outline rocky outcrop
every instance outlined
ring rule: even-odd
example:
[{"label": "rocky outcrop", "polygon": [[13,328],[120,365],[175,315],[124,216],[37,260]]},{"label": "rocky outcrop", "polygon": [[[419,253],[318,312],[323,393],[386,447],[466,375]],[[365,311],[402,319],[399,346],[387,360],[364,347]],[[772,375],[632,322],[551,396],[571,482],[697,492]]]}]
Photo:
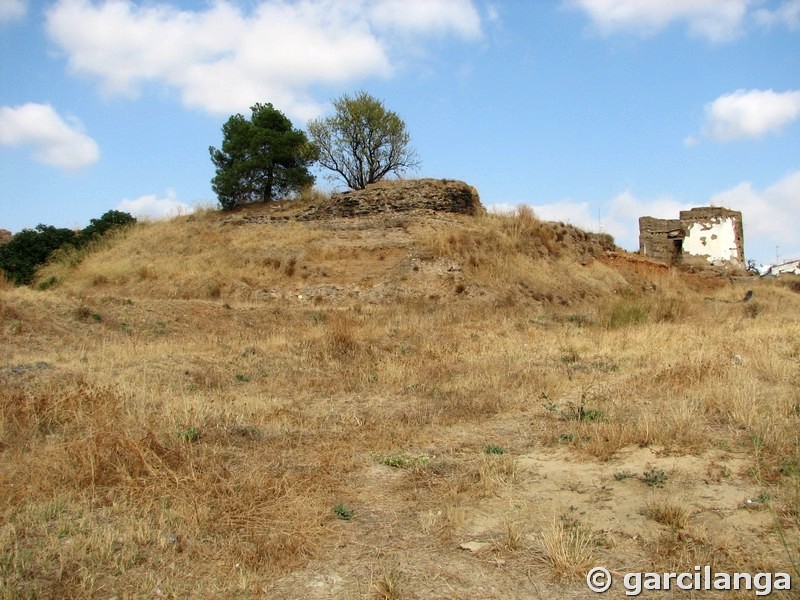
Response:
[{"label": "rocky outcrop", "polygon": [[6,243],[10,241],[12,237],[12,233],[9,231],[4,229],[0,229],[0,244]]},{"label": "rocky outcrop", "polygon": [[308,219],[331,217],[353,217],[395,212],[407,212],[413,210],[427,210],[474,215],[485,212],[476,189],[462,181],[442,179],[419,179],[415,180],[386,180],[369,185],[364,189],[332,194],[331,199],[308,209],[302,217]]}]

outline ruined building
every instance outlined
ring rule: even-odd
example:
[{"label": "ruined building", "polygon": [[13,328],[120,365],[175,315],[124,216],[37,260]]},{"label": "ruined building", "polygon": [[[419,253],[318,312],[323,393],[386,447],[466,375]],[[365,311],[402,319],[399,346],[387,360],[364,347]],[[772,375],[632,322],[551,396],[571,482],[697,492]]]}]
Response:
[{"label": "ruined building", "polygon": [[743,268],[745,264],[743,245],[743,229],[741,212],[717,207],[701,207],[679,212],[679,219],[659,219],[651,217],[639,217],[640,239],[640,254],[670,264],[684,264],[696,266],[716,266],[736,268]]},{"label": "ruined building", "polygon": [[385,180],[367,185],[365,189],[334,193],[328,202],[314,208],[315,217],[325,216],[348,217],[371,215],[390,212],[404,212],[419,209],[475,215],[485,213],[476,189],[461,181],[442,179],[413,179],[409,180]]}]

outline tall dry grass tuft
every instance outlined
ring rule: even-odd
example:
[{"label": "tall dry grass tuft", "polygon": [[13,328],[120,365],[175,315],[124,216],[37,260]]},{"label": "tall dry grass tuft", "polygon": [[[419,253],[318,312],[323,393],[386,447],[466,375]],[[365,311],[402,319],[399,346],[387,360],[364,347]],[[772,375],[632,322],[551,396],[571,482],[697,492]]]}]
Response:
[{"label": "tall dry grass tuft", "polygon": [[684,529],[688,526],[690,518],[689,512],[684,504],[680,500],[671,497],[665,498],[659,498],[654,495],[648,501],[642,509],[642,514],[651,519],[663,525],[676,529]]},{"label": "tall dry grass tuft", "polygon": [[595,562],[594,539],[591,531],[578,524],[565,524],[562,520],[554,518],[550,526],[541,533],[539,541],[541,548],[540,559],[549,565],[555,575],[559,578],[574,578],[584,575]]},{"label": "tall dry grass tuft", "polygon": [[300,190],[299,196],[295,199],[291,201],[291,205],[295,205],[301,208],[306,208],[311,205],[317,205],[330,199],[330,193],[313,186],[306,186]]},{"label": "tall dry grass tuft", "polygon": [[[42,383],[34,387],[24,385],[22,381],[14,381],[13,375],[6,380],[6,384],[0,394],[0,431],[2,431],[1,443],[27,442],[39,437],[55,434],[63,434],[66,430],[83,428],[87,423],[96,422],[96,418],[119,409],[119,399],[111,388],[103,386],[96,386],[89,383],[82,377],[61,377],[44,375]],[[38,367],[19,367],[19,375],[25,376],[27,370],[34,371]]]},{"label": "tall dry grass tuft", "polygon": [[539,247],[540,251],[550,256],[557,257],[561,254],[563,248],[556,242],[563,242],[565,229],[557,228],[552,224],[541,221],[535,214],[529,205],[518,205],[512,219],[502,220],[503,230],[508,236],[514,247],[518,249],[530,249],[533,244]]},{"label": "tall dry grass tuft", "polygon": [[503,487],[511,486],[518,482],[520,473],[517,460],[510,455],[506,454],[497,455],[489,454],[485,454],[480,457],[477,472],[477,479],[482,494],[487,496],[495,494]]},{"label": "tall dry grass tuft", "polygon": [[328,358],[348,362],[355,360],[362,351],[362,344],[358,337],[357,325],[352,317],[337,311],[328,315],[324,322],[325,332],[325,348]]},{"label": "tall dry grass tuft", "polygon": [[373,585],[377,598],[383,600],[400,600],[406,596],[403,591],[402,576],[400,572],[394,569],[387,569],[384,565],[380,574],[373,574]]},{"label": "tall dry grass tuft", "polygon": [[287,489],[286,482],[267,474],[252,473],[253,478],[249,480],[238,478],[226,485],[212,488],[215,495],[212,505],[214,509],[208,515],[208,526],[219,538],[229,540],[231,554],[250,568],[289,569],[303,563],[316,552],[319,533],[327,518],[327,511],[317,499],[318,487],[311,478],[297,478],[294,474],[288,476],[295,483],[307,486],[303,494],[296,494],[291,488]]}]

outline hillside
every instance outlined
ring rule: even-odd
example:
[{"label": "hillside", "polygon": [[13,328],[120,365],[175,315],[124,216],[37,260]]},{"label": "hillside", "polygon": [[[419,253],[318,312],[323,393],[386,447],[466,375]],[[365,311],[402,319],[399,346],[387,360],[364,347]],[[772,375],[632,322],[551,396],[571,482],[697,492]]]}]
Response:
[{"label": "hillside", "polygon": [[[0,287],[0,590],[4,598],[162,597],[185,598],[591,598],[584,579],[589,568],[602,565],[619,575],[609,597],[625,597],[620,574],[630,571],[693,571],[695,565],[712,565],[716,571],[787,572],[798,582],[800,491],[800,296],[797,283],[683,273],[615,249],[610,239],[563,224],[542,222],[524,208],[514,215],[462,214],[413,208],[349,217],[319,213],[318,198],[222,213],[212,211],[134,227],[106,240],[91,253],[62,257],[38,274],[44,289]],[[722,597],[711,590],[690,597]],[[780,590],[773,597],[798,597]]]},{"label": "hillside", "polygon": [[[68,260],[42,272],[39,281],[54,277],[64,281],[64,287],[74,293],[111,286],[119,293],[152,298],[215,299],[258,302],[269,299],[348,302],[361,301],[369,302],[421,296],[447,298],[455,294],[497,301],[499,296],[567,304],[588,295],[595,298],[626,287],[625,282],[595,259],[614,247],[609,237],[589,234],[568,225],[543,223],[525,211],[514,220],[494,215],[474,216],[415,209],[367,214],[358,218],[324,217],[308,219],[308,205],[290,202],[246,209],[227,217],[214,212],[141,227],[106,249],[93,254],[73,269]],[[580,261],[582,269],[572,268]]]}]

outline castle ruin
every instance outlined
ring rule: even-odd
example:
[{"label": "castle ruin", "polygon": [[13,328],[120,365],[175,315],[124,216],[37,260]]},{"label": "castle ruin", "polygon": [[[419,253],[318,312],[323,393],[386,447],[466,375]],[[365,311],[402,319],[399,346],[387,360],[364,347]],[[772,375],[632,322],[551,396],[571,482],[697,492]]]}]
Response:
[{"label": "castle ruin", "polygon": [[696,266],[713,266],[733,268],[745,268],[745,261],[743,247],[743,228],[741,212],[719,207],[700,207],[678,213],[680,219],[659,219],[651,217],[639,217],[640,239],[640,254],[673,265],[682,264]]}]

